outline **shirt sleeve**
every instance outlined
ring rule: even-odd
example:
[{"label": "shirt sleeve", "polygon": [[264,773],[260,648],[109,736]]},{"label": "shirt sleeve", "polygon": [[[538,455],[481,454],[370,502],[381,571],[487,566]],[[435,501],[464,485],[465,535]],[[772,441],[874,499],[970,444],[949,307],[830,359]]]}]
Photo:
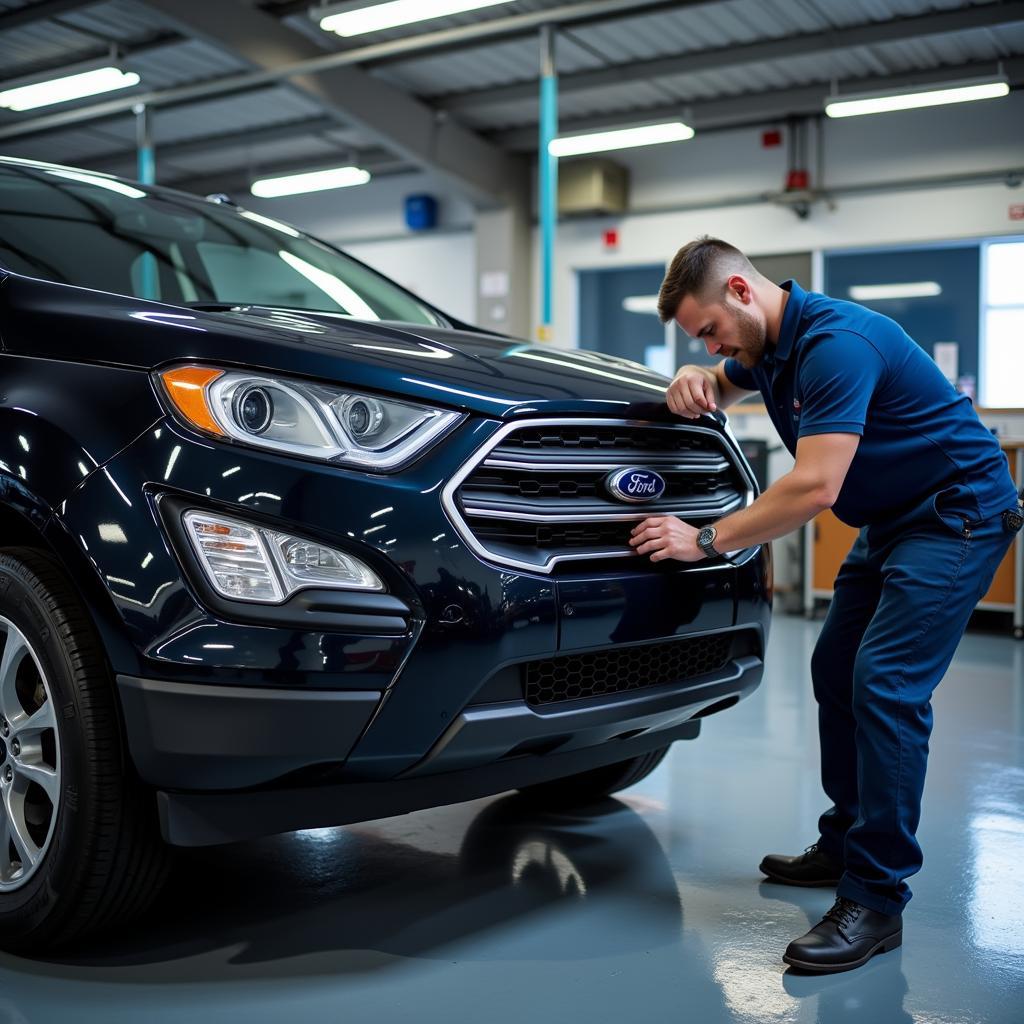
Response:
[{"label": "shirt sleeve", "polygon": [[830,433],[851,433],[863,435],[869,407],[887,369],[885,362],[875,347],[866,338],[851,332],[835,332],[815,339],[803,356],[798,375],[798,382],[801,410],[798,437]]},{"label": "shirt sleeve", "polygon": [[728,379],[735,385],[746,390],[755,391],[759,390],[752,373],[733,358],[726,358],[724,365],[724,372]]}]

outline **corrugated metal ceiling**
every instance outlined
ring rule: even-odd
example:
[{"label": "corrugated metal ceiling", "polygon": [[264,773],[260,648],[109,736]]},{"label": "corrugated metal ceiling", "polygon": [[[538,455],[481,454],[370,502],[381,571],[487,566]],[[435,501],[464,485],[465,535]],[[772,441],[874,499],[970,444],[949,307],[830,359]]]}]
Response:
[{"label": "corrugated metal ceiling", "polygon": [[[624,79],[584,91],[563,90],[559,106],[562,120],[644,112],[648,109],[841,80],[951,67],[1024,55],[1024,21],[994,29],[980,28],[850,48],[843,47],[843,28],[924,14],[997,5],[1001,0],[710,0],[653,11],[627,13],[610,20],[569,24],[558,31],[558,69],[565,75],[611,67],[624,68]],[[247,70],[248,64],[222,47],[178,35],[182,29],[137,0],[105,0],[3,31],[3,15],[30,7],[26,0],[0,0],[0,81],[102,54],[106,43],[115,43],[127,52],[126,63],[143,78],[137,91],[209,81]],[[168,167],[183,174],[213,173],[286,158],[314,158],[347,146],[366,147],[371,140],[354,131],[260,143],[259,130],[324,116],[323,104],[283,82],[249,91],[155,110],[156,144],[166,147],[219,133],[252,132],[252,141],[177,158],[168,150]],[[429,102],[489,88],[537,81],[539,59],[537,32],[377,63],[371,73]],[[631,77],[627,69],[638,62],[836,30],[836,50],[650,79]],[[76,125],[19,140],[0,140],[0,151],[50,160],[85,163],[133,147],[134,127],[130,113],[100,122]],[[561,6],[572,0],[517,0],[493,8],[348,40],[321,31],[304,10],[289,2],[284,22],[330,53]],[[484,133],[536,124],[538,103],[533,95],[498,102],[457,115],[468,125]],[[0,110],[0,127],[29,116]]]},{"label": "corrugated metal ceiling", "polygon": [[[997,2],[989,0],[970,5],[955,0],[727,0],[666,11],[628,16],[605,22],[568,27],[560,32],[557,53],[558,71],[567,74],[593,66],[627,66],[633,62],[809,33]],[[536,80],[538,69],[537,42],[524,40],[391,63],[382,74],[419,94],[434,97],[497,85]],[[922,46],[941,47],[942,53],[932,62],[876,68],[879,73],[950,64],[998,54],[998,33],[985,29],[923,39]],[[837,34],[838,54],[842,54],[842,35]]]},{"label": "corrugated metal ceiling", "polygon": [[[67,11],[56,17],[41,19],[0,33],[0,67],[4,79],[32,73],[38,68],[49,66],[56,62],[70,63],[102,53],[108,43],[130,48],[171,31],[166,22],[143,5],[132,0],[111,0]],[[12,0],[6,0],[0,11],[16,9]]]}]

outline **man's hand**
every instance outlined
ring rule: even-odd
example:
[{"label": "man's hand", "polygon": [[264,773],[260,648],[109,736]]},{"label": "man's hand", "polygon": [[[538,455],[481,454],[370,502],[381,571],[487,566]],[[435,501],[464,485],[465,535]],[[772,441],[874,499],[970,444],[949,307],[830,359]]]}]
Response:
[{"label": "man's hand", "polygon": [[670,558],[686,562],[694,562],[706,558],[705,554],[697,545],[696,540],[700,530],[673,516],[654,516],[648,518],[633,528],[630,544],[638,554],[649,554],[652,562]]},{"label": "man's hand", "polygon": [[717,407],[717,389],[713,371],[688,364],[679,370],[666,392],[666,401],[672,413],[691,419],[696,419],[706,412],[714,412]]}]

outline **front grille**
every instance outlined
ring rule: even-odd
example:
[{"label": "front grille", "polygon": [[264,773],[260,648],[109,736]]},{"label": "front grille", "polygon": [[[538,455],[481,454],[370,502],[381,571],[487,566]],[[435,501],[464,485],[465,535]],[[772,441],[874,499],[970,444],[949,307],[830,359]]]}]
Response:
[{"label": "front grille", "polygon": [[724,668],[729,658],[731,642],[730,635],[720,634],[546,659],[527,663],[522,667],[525,696],[528,704],[535,707],[566,701],[626,692],[685,680]]},{"label": "front grille", "polygon": [[628,544],[633,522],[603,522],[555,524],[494,520],[480,522],[475,529],[476,534],[481,540],[532,546],[538,548],[574,548],[624,546]]},{"label": "front grille", "polygon": [[[703,426],[600,421],[560,420],[517,424],[503,429],[446,490],[446,499],[464,538],[482,554],[504,565],[550,572],[558,562],[635,556],[628,544],[632,525],[653,514],[673,514],[701,526],[743,506],[752,487],[738,456],[720,432]],[[653,470],[665,478],[665,491],[657,500],[636,504],[620,501],[607,490],[605,480],[613,471],[633,466]]]}]

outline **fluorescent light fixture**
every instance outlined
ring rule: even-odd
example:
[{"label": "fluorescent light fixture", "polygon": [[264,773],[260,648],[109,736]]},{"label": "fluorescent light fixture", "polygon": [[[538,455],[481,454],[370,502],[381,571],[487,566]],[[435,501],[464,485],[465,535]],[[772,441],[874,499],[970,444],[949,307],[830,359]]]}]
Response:
[{"label": "fluorescent light fixture", "polygon": [[628,312],[642,314],[657,314],[658,310],[657,304],[658,300],[658,295],[651,295],[641,296],[627,296],[622,303],[622,308]]},{"label": "fluorescent light fixture", "polygon": [[320,27],[344,37],[349,37],[397,27],[413,23],[495,6],[512,0],[388,0],[388,2],[362,6],[323,17],[320,21]]},{"label": "fluorescent light fixture", "polygon": [[935,106],[1000,97],[1008,95],[1009,87],[1005,81],[989,81],[981,83],[956,85],[944,88],[915,91],[901,94],[869,95],[847,99],[832,99],[826,103],[825,112],[829,117],[838,118]]},{"label": "fluorescent light fixture", "polygon": [[24,111],[48,105],[65,102],[97,94],[134,86],[140,82],[138,74],[131,72],[126,73],[115,67],[106,67],[51,80],[13,88],[0,93],[0,106],[17,111]]},{"label": "fluorescent light fixture", "polygon": [[353,166],[336,168],[257,180],[251,186],[252,195],[264,198],[278,197],[360,185],[368,182],[371,177],[367,171]]},{"label": "fluorescent light fixture", "polygon": [[549,152],[556,157],[561,157],[683,141],[693,138],[694,130],[680,121],[556,138],[549,143]]},{"label": "fluorescent light fixture", "polygon": [[858,285],[850,286],[848,290],[850,298],[857,301],[871,301],[929,297],[939,296],[942,292],[939,282],[929,281],[870,285]]}]

